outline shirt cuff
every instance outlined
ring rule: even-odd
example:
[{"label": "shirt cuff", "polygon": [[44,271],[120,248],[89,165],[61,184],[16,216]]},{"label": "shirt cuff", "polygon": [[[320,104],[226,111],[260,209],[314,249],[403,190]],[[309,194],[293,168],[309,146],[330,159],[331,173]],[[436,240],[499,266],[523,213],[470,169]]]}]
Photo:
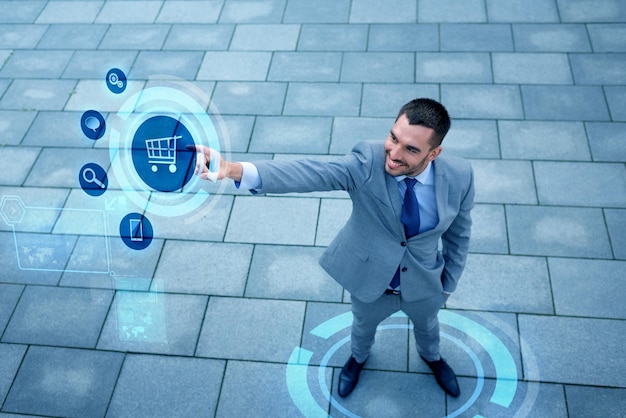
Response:
[{"label": "shirt cuff", "polygon": [[255,165],[249,162],[240,162],[243,168],[241,180],[239,181],[235,181],[235,185],[238,189],[241,188],[245,189],[252,190],[260,189],[262,184],[258,171]]}]

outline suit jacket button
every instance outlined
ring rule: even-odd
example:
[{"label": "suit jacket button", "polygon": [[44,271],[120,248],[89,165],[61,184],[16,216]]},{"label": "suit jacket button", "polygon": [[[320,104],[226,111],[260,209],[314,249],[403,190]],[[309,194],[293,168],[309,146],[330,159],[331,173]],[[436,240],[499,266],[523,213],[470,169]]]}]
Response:
[{"label": "suit jacket button", "polygon": [[405,247],[407,244],[407,243],[403,241],[402,243],[401,241],[401,246]]},{"label": "suit jacket button", "polygon": [[404,272],[406,272],[408,269],[405,267],[403,267],[401,271]]}]

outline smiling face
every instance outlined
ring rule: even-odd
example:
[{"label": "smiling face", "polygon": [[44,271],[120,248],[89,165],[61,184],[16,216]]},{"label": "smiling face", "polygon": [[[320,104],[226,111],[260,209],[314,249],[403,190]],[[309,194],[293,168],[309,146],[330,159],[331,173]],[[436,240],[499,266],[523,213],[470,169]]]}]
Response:
[{"label": "smiling face", "polygon": [[428,163],[438,157],[442,149],[440,145],[432,149],[431,139],[434,134],[434,129],[419,125],[410,125],[407,117],[403,114],[398,119],[392,128],[385,142],[385,151],[386,155],[385,170],[389,175],[396,176],[405,175],[413,177],[419,174],[424,170]]}]

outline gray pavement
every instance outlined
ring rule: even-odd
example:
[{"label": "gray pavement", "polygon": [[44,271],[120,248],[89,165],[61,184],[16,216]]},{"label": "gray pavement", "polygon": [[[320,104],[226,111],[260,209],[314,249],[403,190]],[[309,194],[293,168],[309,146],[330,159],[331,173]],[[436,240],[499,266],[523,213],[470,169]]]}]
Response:
[{"label": "gray pavement", "polygon": [[[0,0],[0,416],[66,417],[293,417],[297,416],[370,417],[626,417],[626,69],[626,3],[621,0],[217,0],[198,1]],[[182,114],[197,143],[216,144],[233,159],[327,159],[346,153],[360,139],[384,139],[401,104],[420,95],[443,101],[454,121],[443,151],[470,159],[476,175],[476,202],[471,252],[461,284],[440,315],[443,354],[459,374],[461,398],[447,398],[417,354],[407,318],[398,314],[382,323],[373,354],[355,392],[346,399],[336,397],[337,373],[349,354],[349,295],[323,272],[316,261],[352,209],[344,192],[252,196],[228,183],[191,182],[181,193],[155,192],[135,170],[130,143],[139,123],[156,114]],[[107,120],[103,138],[89,140],[81,129],[81,115],[93,108]],[[106,191],[83,188],[84,164],[99,164],[107,173]],[[121,95],[107,88],[106,73],[116,67],[129,77]],[[124,230],[130,213],[146,214],[142,230],[131,236]]]}]

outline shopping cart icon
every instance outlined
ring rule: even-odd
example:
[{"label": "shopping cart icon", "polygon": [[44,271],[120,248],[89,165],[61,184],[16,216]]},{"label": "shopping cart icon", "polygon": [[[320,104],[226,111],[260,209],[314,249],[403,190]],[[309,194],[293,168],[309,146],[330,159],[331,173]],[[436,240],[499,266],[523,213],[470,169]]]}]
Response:
[{"label": "shopping cart icon", "polygon": [[176,164],[176,151],[177,141],[183,137],[181,136],[173,136],[171,137],[157,138],[145,140],[146,149],[148,154],[148,163],[153,165],[151,168],[153,172],[157,172],[158,168],[158,164],[164,164],[169,165],[169,170],[171,173],[175,173],[177,169]]}]

